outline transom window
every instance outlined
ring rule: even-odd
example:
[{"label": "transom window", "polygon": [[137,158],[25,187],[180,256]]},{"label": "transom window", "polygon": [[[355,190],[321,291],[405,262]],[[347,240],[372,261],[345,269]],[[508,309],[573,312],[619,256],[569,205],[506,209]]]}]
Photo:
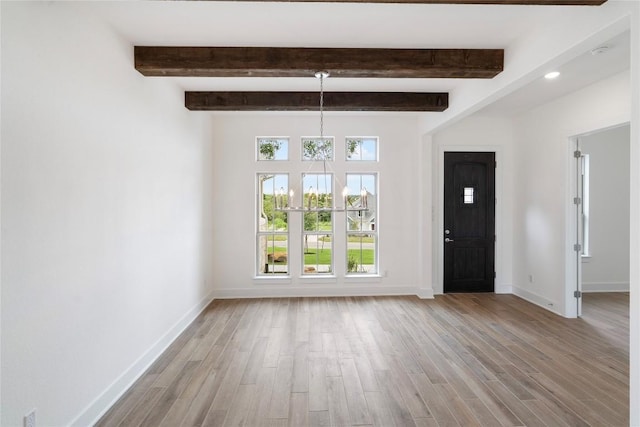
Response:
[{"label": "transom window", "polygon": [[369,137],[366,138],[362,137],[351,137],[346,139],[346,161],[376,161],[378,156],[377,151],[377,138]]},{"label": "transom window", "polygon": [[307,161],[333,161],[333,138],[328,138],[302,138],[302,160]]},{"label": "transom window", "polygon": [[288,160],[288,150],[289,138],[273,137],[271,138],[257,138],[257,158],[259,161]]}]

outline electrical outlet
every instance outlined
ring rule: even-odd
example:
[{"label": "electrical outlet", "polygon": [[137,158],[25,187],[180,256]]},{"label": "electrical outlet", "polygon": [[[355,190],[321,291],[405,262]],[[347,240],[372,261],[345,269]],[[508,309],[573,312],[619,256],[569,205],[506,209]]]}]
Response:
[{"label": "electrical outlet", "polygon": [[33,409],[31,412],[24,416],[24,427],[36,427],[36,409]]}]

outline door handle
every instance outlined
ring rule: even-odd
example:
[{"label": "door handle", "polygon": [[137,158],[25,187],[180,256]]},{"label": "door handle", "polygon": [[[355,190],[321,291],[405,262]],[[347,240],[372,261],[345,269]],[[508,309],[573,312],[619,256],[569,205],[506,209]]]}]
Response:
[{"label": "door handle", "polygon": [[445,243],[454,242],[454,240],[447,237],[447,238],[444,239]]}]

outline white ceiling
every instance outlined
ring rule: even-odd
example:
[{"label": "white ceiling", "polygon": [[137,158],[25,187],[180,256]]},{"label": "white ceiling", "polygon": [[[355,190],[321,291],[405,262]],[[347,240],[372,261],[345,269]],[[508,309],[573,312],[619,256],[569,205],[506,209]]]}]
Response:
[{"label": "white ceiling", "polygon": [[[533,81],[520,89],[514,91],[487,107],[482,111],[489,113],[516,115],[565,95],[610,76],[628,69],[630,65],[630,33],[627,31],[617,36],[597,45],[568,62],[547,71],[560,71],[560,76],[552,80],[546,80],[542,74]],[[598,47],[605,47],[606,51],[598,53],[591,52]]]},{"label": "white ceiling", "polygon": [[[450,115],[458,114],[465,109],[455,102],[473,104],[467,94],[484,91],[497,99],[519,89],[490,108],[492,112],[514,112],[537,105],[629,67],[629,33],[609,41],[611,48],[606,54],[594,56],[587,51],[597,46],[582,46],[578,50],[572,40],[562,40],[572,52],[562,57],[561,77],[553,82],[544,82],[526,73],[540,73],[547,64],[558,63],[562,42],[544,41],[550,46],[559,45],[558,49],[550,49],[546,58],[544,49],[533,50],[529,64],[526,52],[533,37],[540,38],[547,34],[560,34],[557,29],[575,22],[591,25],[602,16],[617,14],[616,8],[624,7],[624,0],[610,0],[602,6],[531,6],[322,3],[214,1],[106,2],[85,6],[99,8],[99,14],[121,37],[132,45],[179,46],[249,46],[423,48],[505,48],[505,70],[495,84],[463,79],[381,79],[329,78],[324,85],[326,91],[450,91],[450,107],[457,110]],[[318,81],[311,75],[307,78],[180,78],[152,77],[168,79],[182,90],[318,90]]]}]

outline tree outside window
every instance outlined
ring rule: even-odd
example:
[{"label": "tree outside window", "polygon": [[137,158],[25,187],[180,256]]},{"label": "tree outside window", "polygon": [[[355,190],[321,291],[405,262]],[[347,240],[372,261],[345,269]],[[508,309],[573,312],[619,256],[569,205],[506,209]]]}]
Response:
[{"label": "tree outside window", "polygon": [[346,139],[346,161],[377,161],[377,145],[378,141],[377,138],[371,137],[350,137]]},{"label": "tree outside window", "polygon": [[302,159],[305,161],[333,161],[333,138],[302,138]]},{"label": "tree outside window", "polygon": [[263,161],[284,160],[288,160],[288,138],[258,138],[258,160]]}]

